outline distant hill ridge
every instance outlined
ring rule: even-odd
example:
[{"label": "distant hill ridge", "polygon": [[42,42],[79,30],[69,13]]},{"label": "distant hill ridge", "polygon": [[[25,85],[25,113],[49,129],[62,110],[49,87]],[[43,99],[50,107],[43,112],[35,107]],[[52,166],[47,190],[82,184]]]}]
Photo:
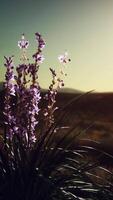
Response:
[{"label": "distant hill ridge", "polygon": [[[83,91],[71,88],[65,88],[67,87],[59,89],[59,92],[64,93],[74,93],[78,94],[79,93],[83,93]],[[0,91],[3,90],[3,82],[0,82]],[[45,92],[49,89],[42,88],[41,91],[44,92]]]},{"label": "distant hill ridge", "polygon": [[66,93],[83,93],[83,91],[71,88],[63,88],[59,90],[59,92]]},{"label": "distant hill ridge", "polygon": [[[76,94],[83,93],[83,91],[71,88],[61,88],[60,90],[59,88],[59,93],[69,93]],[[44,89],[42,88],[41,91],[43,92],[45,92],[49,89]]]}]

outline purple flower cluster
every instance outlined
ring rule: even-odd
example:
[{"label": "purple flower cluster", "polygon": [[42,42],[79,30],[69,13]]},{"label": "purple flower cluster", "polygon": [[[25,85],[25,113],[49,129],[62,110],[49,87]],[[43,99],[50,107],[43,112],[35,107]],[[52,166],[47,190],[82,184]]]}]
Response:
[{"label": "purple flower cluster", "polygon": [[14,136],[14,132],[16,129],[16,121],[15,117],[13,113],[13,109],[12,96],[15,96],[15,84],[13,83],[14,79],[14,76],[13,71],[14,67],[12,59],[12,57],[6,58],[5,56],[5,64],[4,64],[6,68],[5,80],[4,85],[5,91],[4,110],[5,123],[6,131],[5,139],[12,140],[13,134]]},{"label": "purple flower cluster", "polygon": [[[16,134],[20,136],[23,142],[26,147],[32,147],[36,140],[35,132],[36,126],[38,123],[37,119],[39,112],[39,103],[41,98],[40,95],[40,89],[38,81],[38,74],[39,64],[40,62],[41,64],[44,59],[43,55],[41,54],[41,50],[45,47],[45,43],[40,34],[36,33],[36,37],[38,37],[37,43],[38,41],[38,50],[35,55],[35,63],[30,64],[30,63],[26,64],[24,59],[22,64],[21,64],[16,67],[16,73],[14,73],[14,68],[13,64],[12,57],[6,58],[5,56],[6,64],[5,62],[6,70],[5,81],[4,85],[6,93],[5,94],[5,105],[4,112],[5,120],[5,124],[7,128],[6,132],[7,138],[7,140],[12,140],[14,134]],[[26,49],[29,45],[29,41],[25,39],[25,37],[23,33],[22,38],[18,43],[18,45],[22,50]],[[11,103],[11,95],[15,95],[17,99],[16,105],[16,110],[14,109],[12,104]],[[23,54],[25,53],[23,50]]]},{"label": "purple flower cluster", "polygon": [[36,63],[43,63],[44,58],[45,59],[43,55],[38,53],[37,53],[33,55],[33,59],[34,58]]},{"label": "purple flower cluster", "polygon": [[[59,89],[63,87],[64,87],[64,82],[62,78],[61,77],[63,74],[64,76],[68,75],[64,73],[63,69],[60,70],[60,74],[58,77],[57,74],[51,67],[50,70],[50,71],[52,75],[52,82],[49,87],[48,93],[45,96],[45,98],[47,102],[47,107],[45,108],[43,112],[45,121],[45,127],[46,129],[50,128],[52,124],[53,124],[55,120],[54,119],[54,115],[55,111],[59,108],[55,105],[56,103],[56,97]],[[64,54],[59,56],[58,59],[63,65],[64,66],[66,64],[71,61],[68,57],[68,53],[66,51]]]},{"label": "purple flower cluster", "polygon": [[43,50],[45,46],[45,42],[40,34],[37,32],[36,34],[35,32],[36,40],[37,44],[38,44],[37,48],[37,52],[33,55],[33,59],[34,58],[36,63],[41,64],[39,63],[43,63],[44,58],[45,59],[43,55],[42,54],[42,50]]},{"label": "purple flower cluster", "polygon": [[[37,119],[37,117],[39,113],[39,107],[38,105],[41,98],[40,95],[40,90],[38,81],[38,77],[37,72],[38,72],[38,68],[36,64],[27,64],[29,65],[22,64],[24,65],[20,65],[17,69],[17,74],[16,81],[18,86],[17,89],[18,100],[17,105],[18,115],[17,120],[18,118],[17,122],[19,129],[19,133],[21,133],[22,139],[23,139],[25,144],[27,144],[28,147],[33,146],[36,140],[35,132],[35,128],[38,122]],[[31,80],[27,80],[27,76],[28,76],[32,79]],[[29,83],[29,87],[28,85]]]},{"label": "purple flower cluster", "polygon": [[55,120],[54,119],[54,115],[55,111],[59,108],[55,105],[56,103],[56,98],[58,91],[58,89],[63,87],[64,85],[64,84],[63,80],[59,77],[57,77],[57,75],[55,71],[55,69],[54,71],[51,67],[50,70],[50,71],[52,75],[52,82],[49,87],[48,93],[45,96],[45,98],[47,102],[47,106],[44,110],[45,126],[46,129],[50,128],[52,124],[53,124]]},{"label": "purple flower cluster", "polygon": [[50,84],[48,92],[45,96],[45,98],[47,102],[47,107],[45,108],[43,114],[44,112],[45,127],[45,129],[51,128],[50,127],[54,122],[54,113],[57,108],[55,105],[56,101],[56,98],[57,92],[56,88],[54,88],[56,81],[55,82],[56,76],[56,74],[55,69],[54,71],[51,67],[50,70],[52,74],[52,83]]},{"label": "purple flower cluster", "polygon": [[[28,146],[32,146],[36,139],[35,136],[35,129],[37,122],[37,118],[36,120],[38,113],[39,110],[38,105],[40,98],[40,92],[39,87],[37,82],[36,84],[36,77],[33,79],[32,77],[32,81],[29,87],[28,86],[27,84],[31,81],[29,79],[27,82],[27,76],[28,76],[30,72],[29,67],[31,65],[27,65],[24,64],[20,65],[19,65],[16,70],[17,70],[17,76],[15,76],[15,78],[17,85],[16,91],[17,91],[17,113],[17,120],[18,130],[18,134],[22,134],[20,135],[27,147]],[[33,81],[34,79],[34,83],[33,85]],[[34,73],[36,72],[35,70]],[[33,64],[32,66],[34,66]]]},{"label": "purple flower cluster", "polygon": [[36,32],[38,33],[35,33],[36,39],[38,46],[38,50],[41,51],[42,51],[45,46],[46,43],[45,42],[42,37],[40,33]]},{"label": "purple flower cluster", "polygon": [[29,134],[28,135],[29,139],[28,137],[29,144],[34,143],[36,140],[35,132],[35,128],[38,123],[36,115],[37,117],[39,113],[39,109],[40,110],[38,105],[40,101],[41,97],[40,95],[40,91],[38,87],[36,86],[31,85],[31,86],[28,91],[28,95],[29,99],[28,104],[27,114],[28,118],[28,124],[27,129],[28,127],[28,133],[29,133],[30,133],[30,137],[29,138]]},{"label": "purple flower cluster", "polygon": [[15,95],[15,91],[13,82],[14,80],[14,76],[13,71],[14,67],[13,64],[12,57],[7,58],[5,57],[4,56],[6,63],[4,64],[6,68],[5,80],[6,79],[5,85],[5,89],[6,87],[7,89],[8,94],[13,95]]},{"label": "purple flower cluster", "polygon": [[[38,76],[39,64],[43,62],[44,58],[42,51],[45,46],[45,42],[42,37],[39,33],[35,33],[37,44],[38,44],[36,53],[32,56],[35,62],[32,63],[28,63],[28,59],[25,58],[26,54],[26,50],[29,45],[29,41],[25,39],[25,35],[23,34],[21,39],[18,43],[19,48],[22,49],[22,54],[23,52],[22,59],[23,63],[18,65],[15,71],[13,63],[12,58],[13,57],[5,58],[5,64],[6,70],[4,88],[5,86],[5,106],[4,111],[6,131],[6,140],[12,141],[13,135],[17,134],[21,139],[26,148],[32,148],[36,141],[36,137],[35,133],[36,129],[36,125],[38,124],[38,117],[40,109],[39,108],[39,104],[41,97],[40,92],[40,88],[38,80]],[[46,129],[50,127],[54,122],[54,113],[57,109],[56,102],[56,96],[59,88],[63,87],[64,83],[61,77],[57,76],[56,72],[50,67],[50,71],[52,75],[52,82],[49,87],[49,89],[45,97],[47,104],[47,108],[42,108],[43,118],[44,125]],[[63,57],[61,56],[62,63],[67,62],[67,54]],[[16,104],[12,103],[12,96],[16,96]],[[64,73],[59,73],[62,74]]]}]

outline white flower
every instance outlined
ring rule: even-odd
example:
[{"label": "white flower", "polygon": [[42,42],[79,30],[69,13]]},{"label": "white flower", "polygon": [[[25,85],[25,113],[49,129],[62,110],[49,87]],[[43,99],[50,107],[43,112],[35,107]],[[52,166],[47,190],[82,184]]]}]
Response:
[{"label": "white flower", "polygon": [[66,51],[65,53],[59,56],[58,55],[58,59],[60,62],[61,63],[65,64],[69,62],[70,60],[68,57],[68,53]]},{"label": "white flower", "polygon": [[21,49],[27,49],[29,45],[29,41],[25,39],[25,37],[23,33],[20,41],[18,41],[18,47]]}]

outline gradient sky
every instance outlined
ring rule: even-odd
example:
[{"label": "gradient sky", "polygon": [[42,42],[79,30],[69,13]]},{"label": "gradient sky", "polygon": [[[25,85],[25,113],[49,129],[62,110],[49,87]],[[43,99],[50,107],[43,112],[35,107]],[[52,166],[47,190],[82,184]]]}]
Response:
[{"label": "gradient sky", "polygon": [[63,53],[66,49],[69,54],[72,61],[66,69],[66,73],[69,75],[65,79],[65,86],[68,87],[86,91],[94,89],[97,91],[113,91],[113,0],[0,0],[0,81],[4,80],[4,62],[3,55],[9,56],[15,54],[15,63],[17,64],[19,60],[20,51],[17,46],[17,41],[20,39],[21,33],[25,33],[27,38],[30,42],[30,46],[28,51],[28,55],[34,53],[36,47],[35,43],[34,32],[40,32],[46,40],[46,47],[44,51],[45,60],[44,64],[40,68],[40,82],[42,87],[48,87],[50,80],[50,76],[49,67],[52,67],[57,70],[61,67],[57,59],[58,55]]}]

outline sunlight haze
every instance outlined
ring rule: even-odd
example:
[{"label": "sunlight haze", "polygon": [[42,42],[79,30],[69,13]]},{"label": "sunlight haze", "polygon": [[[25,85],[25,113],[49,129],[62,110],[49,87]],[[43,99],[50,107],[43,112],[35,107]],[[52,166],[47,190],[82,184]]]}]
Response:
[{"label": "sunlight haze", "polygon": [[45,57],[45,61],[40,67],[40,82],[41,86],[47,88],[51,80],[49,71],[49,67],[59,70],[61,65],[58,61],[57,57],[64,52],[67,51],[71,59],[71,63],[69,63],[65,70],[68,75],[65,79],[65,87],[86,91],[94,89],[97,91],[113,91],[113,0],[45,0],[1,0],[0,3],[0,64],[0,81],[4,81],[4,55],[8,56],[15,55],[14,61],[17,64],[19,60],[20,51],[17,45],[17,43],[20,38],[22,33],[25,33],[26,37],[30,41],[30,46],[28,50],[28,55],[32,55],[35,51],[36,44],[35,43],[35,32],[40,32],[45,40],[46,42],[46,47],[43,53]]}]

